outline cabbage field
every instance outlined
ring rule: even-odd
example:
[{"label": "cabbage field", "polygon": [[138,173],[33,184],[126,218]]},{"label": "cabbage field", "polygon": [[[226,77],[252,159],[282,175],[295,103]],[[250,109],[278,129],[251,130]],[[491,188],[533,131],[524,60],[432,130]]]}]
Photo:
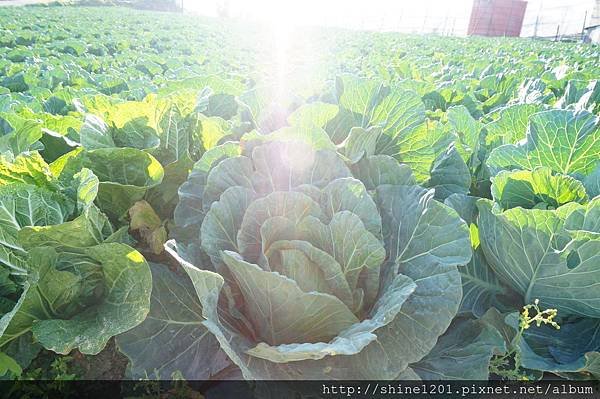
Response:
[{"label": "cabbage field", "polygon": [[600,379],[600,48],[594,45],[517,39],[456,38],[310,28],[274,28],[230,21],[112,7],[0,7],[0,378],[135,379],[447,380]]}]

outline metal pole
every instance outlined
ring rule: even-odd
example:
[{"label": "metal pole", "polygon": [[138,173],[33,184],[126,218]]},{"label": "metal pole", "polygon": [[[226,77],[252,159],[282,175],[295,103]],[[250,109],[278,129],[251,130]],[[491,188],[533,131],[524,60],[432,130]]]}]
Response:
[{"label": "metal pole", "polygon": [[448,16],[447,18],[447,15],[444,19],[444,21],[442,29],[441,35],[447,35],[446,27],[447,23]]},{"label": "metal pole", "polygon": [[583,24],[581,34],[581,39],[583,42],[585,34],[585,30],[587,19],[587,15],[588,11],[586,9],[584,16]]},{"label": "metal pole", "polygon": [[559,33],[560,29],[560,25],[557,25],[557,28],[555,37],[555,41],[558,41]]},{"label": "metal pole", "polygon": [[539,7],[536,19],[536,25],[535,30],[536,28],[536,35],[535,35],[537,38],[538,28],[538,24],[540,17],[540,16],[542,13],[544,1],[545,0],[541,0],[543,1],[540,1],[540,7]]},{"label": "metal pole", "polygon": [[403,9],[404,11],[403,7],[400,12],[398,22],[397,21],[398,29],[402,32],[404,32],[402,23],[403,13]]}]

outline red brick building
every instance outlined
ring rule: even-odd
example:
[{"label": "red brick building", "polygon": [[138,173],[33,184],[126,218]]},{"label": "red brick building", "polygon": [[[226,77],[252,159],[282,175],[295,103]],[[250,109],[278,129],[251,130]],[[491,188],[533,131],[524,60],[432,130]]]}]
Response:
[{"label": "red brick building", "polygon": [[520,36],[522,26],[525,13],[527,6],[527,1],[519,0],[474,0],[468,28],[468,35],[493,36],[512,36],[516,37]]}]

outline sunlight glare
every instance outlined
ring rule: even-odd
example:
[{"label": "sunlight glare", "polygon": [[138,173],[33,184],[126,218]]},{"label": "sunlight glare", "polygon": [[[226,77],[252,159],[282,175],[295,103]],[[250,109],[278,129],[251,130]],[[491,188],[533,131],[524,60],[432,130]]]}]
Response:
[{"label": "sunlight glare", "polygon": [[274,49],[273,50],[275,71],[274,69],[276,90],[275,97],[276,101],[282,101],[286,93],[289,89],[286,79],[286,74],[288,71],[288,51],[291,38],[290,38],[293,28],[291,20],[287,20],[285,12],[281,12],[280,18],[271,19],[271,35],[274,45]]},{"label": "sunlight glare", "polygon": [[183,4],[185,8],[205,15],[216,16],[218,10],[227,9],[227,16],[237,19],[258,22],[265,24],[277,24],[289,26],[311,25],[339,27],[343,28],[385,31],[412,32],[429,31],[448,32],[456,26],[455,34],[462,34],[466,29],[473,0],[368,0],[305,0],[301,2],[277,0],[189,0]]}]

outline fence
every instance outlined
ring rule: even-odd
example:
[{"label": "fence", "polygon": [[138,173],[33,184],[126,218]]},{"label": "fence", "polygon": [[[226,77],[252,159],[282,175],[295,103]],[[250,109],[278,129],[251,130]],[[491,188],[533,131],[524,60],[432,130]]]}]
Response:
[{"label": "fence", "polygon": [[[358,0],[354,1],[342,0],[302,0],[282,3],[281,8],[288,8],[287,17],[292,16],[295,23],[310,25],[333,26],[354,29],[411,33],[432,33],[448,36],[467,36],[473,0]],[[562,37],[570,35],[581,35],[584,26],[593,13],[595,0],[528,0],[520,37]],[[246,20],[264,21],[264,14],[271,12],[273,2],[264,0],[183,0],[183,5],[187,10],[210,16],[226,15]]]},{"label": "fence", "polygon": [[593,13],[595,4],[595,0],[576,0],[570,1],[548,0],[530,0],[523,24],[521,36],[530,37],[560,39],[564,37],[580,37],[582,34]]}]

